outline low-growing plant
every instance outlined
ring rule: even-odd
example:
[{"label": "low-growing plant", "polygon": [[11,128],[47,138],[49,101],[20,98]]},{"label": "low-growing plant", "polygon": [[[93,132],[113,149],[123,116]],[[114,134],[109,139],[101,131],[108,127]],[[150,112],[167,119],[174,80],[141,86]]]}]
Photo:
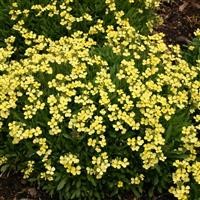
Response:
[{"label": "low-growing plant", "polygon": [[[40,1],[18,1],[11,4],[4,2],[4,8],[10,6],[10,10],[4,10],[11,17],[7,23],[12,27],[11,36],[6,29],[3,35],[7,37],[1,45],[0,53],[0,164],[2,173],[10,169],[22,172],[24,178],[37,183],[52,195],[56,194],[61,199],[122,199],[125,194],[129,193],[138,198],[144,196],[149,200],[156,194],[168,191],[180,200],[189,199],[194,200],[199,198],[200,186],[200,164],[198,151],[200,146],[199,136],[200,78],[199,80],[200,61],[197,55],[195,62],[189,62],[189,54],[183,57],[179,45],[165,45],[162,33],[152,34],[150,25],[157,19],[152,10],[159,5],[159,1],[153,0],[128,1],[100,0],[92,1],[88,0]],[[197,29],[194,44],[200,40],[200,33]]]}]

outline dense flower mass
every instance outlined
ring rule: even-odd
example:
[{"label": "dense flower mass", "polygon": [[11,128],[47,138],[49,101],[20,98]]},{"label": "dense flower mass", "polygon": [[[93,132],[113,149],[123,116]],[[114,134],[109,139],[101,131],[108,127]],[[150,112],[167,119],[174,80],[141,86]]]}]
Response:
[{"label": "dense flower mass", "polygon": [[[167,46],[163,40],[163,33],[158,33],[147,35],[137,30],[130,18],[115,0],[106,0],[102,2],[105,12],[105,18],[95,15],[91,11],[79,13],[75,11],[76,6],[81,6],[74,0],[68,0],[60,1],[54,0],[47,4],[33,4],[29,8],[22,9],[19,3],[13,3],[9,13],[13,23],[12,29],[22,38],[25,48],[22,56],[17,59],[18,47],[15,46],[19,36],[12,35],[5,39],[5,45],[0,50],[0,131],[4,138],[0,153],[0,166],[13,161],[12,156],[18,156],[22,164],[19,167],[25,178],[36,177],[48,184],[61,182],[57,189],[61,190],[65,185],[68,179],[74,181],[71,187],[81,187],[78,181],[82,181],[83,188],[86,187],[84,182],[90,181],[95,186],[104,180],[120,190],[141,187],[150,180],[154,178],[150,173],[166,164],[169,168],[167,176],[170,180],[170,188],[166,188],[179,200],[191,199],[190,191],[191,185],[200,184],[200,166],[198,150],[200,146],[199,136],[200,124],[200,117],[198,113],[200,105],[200,81],[199,77],[200,63],[199,59],[193,66],[182,57],[180,47],[171,45]],[[56,39],[35,32],[28,27],[28,20],[33,15],[40,19],[44,15],[49,18],[59,19],[59,25],[66,34]],[[138,15],[160,5],[158,0],[152,0],[136,1],[130,0],[125,3],[133,7],[140,2],[144,7],[137,10]],[[199,29],[194,34],[200,38]],[[12,154],[13,149],[18,150],[18,154]],[[184,122],[179,122],[176,118],[180,117]],[[192,119],[185,122],[184,120],[188,117]],[[83,193],[89,195],[86,188]],[[76,196],[81,199],[80,192]],[[9,143],[10,147],[4,148]],[[80,186],[74,186],[76,182]]]}]

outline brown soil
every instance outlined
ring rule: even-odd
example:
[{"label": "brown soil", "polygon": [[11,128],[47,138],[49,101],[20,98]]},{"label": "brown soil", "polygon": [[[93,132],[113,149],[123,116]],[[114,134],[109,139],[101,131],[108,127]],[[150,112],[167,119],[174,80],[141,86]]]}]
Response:
[{"label": "brown soil", "polygon": [[[175,0],[170,3],[164,2],[158,11],[158,14],[163,18],[164,22],[163,24],[155,29],[155,31],[164,32],[166,36],[165,37],[166,42],[172,44],[188,44],[191,40],[193,36],[193,32],[198,28],[200,28],[200,0]],[[22,179],[21,175],[11,175],[8,177],[4,176],[0,178],[0,200],[50,200],[51,198],[46,194],[36,187],[32,186]],[[170,199],[165,195],[161,195],[159,200]]]},{"label": "brown soil", "polygon": [[1,177],[0,178],[0,200],[51,200],[51,199],[46,193],[42,191],[38,188],[33,186],[30,186],[26,181],[22,179],[21,175],[17,174],[6,176],[5,175]]},{"label": "brown soil", "polygon": [[155,29],[155,31],[162,32],[166,34],[165,39],[167,43],[172,44],[178,44],[182,45],[184,44],[188,44],[194,36],[193,34],[196,29],[200,27],[200,1],[198,0],[170,0],[170,3],[164,2],[161,6],[159,10],[157,11],[159,15],[163,18],[163,24]]}]

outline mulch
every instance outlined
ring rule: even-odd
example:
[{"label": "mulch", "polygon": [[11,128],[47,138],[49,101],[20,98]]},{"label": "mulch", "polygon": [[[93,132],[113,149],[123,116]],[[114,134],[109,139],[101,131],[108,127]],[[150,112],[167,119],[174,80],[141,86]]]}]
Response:
[{"label": "mulch", "polygon": [[[171,0],[171,3],[165,2],[163,3],[157,12],[163,19],[163,24],[155,28],[155,31],[165,33],[165,41],[169,44],[177,44],[184,45],[189,43],[192,39],[194,37],[193,32],[198,28],[200,28],[200,0]],[[0,176],[0,200],[49,200],[51,199],[46,193],[35,186],[31,186],[27,181],[23,180],[21,174],[14,174],[7,176]],[[163,200],[168,198],[160,196],[159,200]]]}]

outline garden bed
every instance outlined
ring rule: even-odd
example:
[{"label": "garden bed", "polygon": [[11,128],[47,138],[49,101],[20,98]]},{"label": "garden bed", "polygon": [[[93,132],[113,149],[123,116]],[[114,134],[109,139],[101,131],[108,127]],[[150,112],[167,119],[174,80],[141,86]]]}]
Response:
[{"label": "garden bed", "polygon": [[[192,0],[191,1],[187,0],[180,0],[178,1],[174,1],[170,3],[164,2],[160,7],[157,12],[163,19],[163,24],[155,28],[153,32],[161,32],[165,33],[165,37],[166,43],[171,44],[179,44],[183,47],[189,44],[192,40],[194,36],[194,31],[198,28],[200,28],[200,5],[198,1]],[[6,177],[6,172],[0,179],[0,200],[49,200],[52,198],[46,194],[47,193],[40,190],[37,186],[33,185],[24,180],[20,174],[13,174]],[[169,193],[165,193],[163,194],[154,194],[152,198],[154,200],[171,200],[175,198]],[[128,199],[126,200],[133,199],[132,194],[125,197],[125,195],[123,200]],[[147,196],[144,194],[141,200],[149,200]],[[53,199],[58,198],[54,197]]]}]

